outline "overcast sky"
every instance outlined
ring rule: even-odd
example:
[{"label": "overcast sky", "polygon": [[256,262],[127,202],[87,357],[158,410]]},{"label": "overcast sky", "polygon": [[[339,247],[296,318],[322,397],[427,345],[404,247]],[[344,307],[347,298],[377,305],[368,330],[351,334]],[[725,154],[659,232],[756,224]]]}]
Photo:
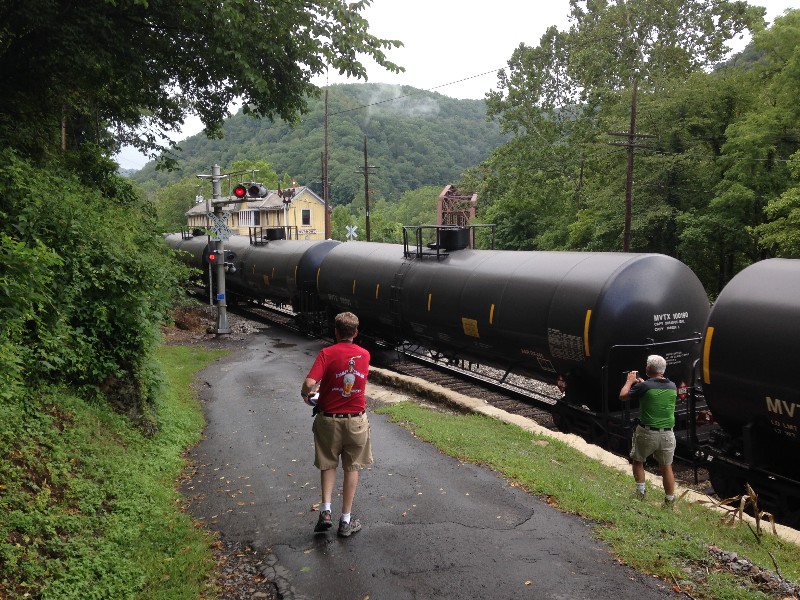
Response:
[{"label": "overcast sky", "polygon": [[[386,83],[412,86],[460,99],[481,99],[496,86],[496,71],[505,67],[514,50],[521,42],[534,47],[550,24],[562,30],[568,27],[569,0],[492,0],[484,4],[485,10],[473,10],[474,4],[456,0],[374,0],[362,13],[369,23],[371,33],[381,38],[399,39],[405,46],[388,52],[388,59],[406,68],[405,73],[394,75],[365,59],[370,83]],[[800,6],[800,0],[752,0],[751,4],[764,6],[767,10],[766,18],[769,23],[786,10]],[[147,160],[136,152],[128,151],[118,156],[122,168],[141,168]],[[202,127],[196,118],[187,122],[177,139],[184,139],[200,131]],[[342,83],[347,81],[335,72],[326,77],[315,78],[314,83],[321,87],[329,83]],[[745,40],[736,43],[735,50],[740,50],[747,44]]]}]

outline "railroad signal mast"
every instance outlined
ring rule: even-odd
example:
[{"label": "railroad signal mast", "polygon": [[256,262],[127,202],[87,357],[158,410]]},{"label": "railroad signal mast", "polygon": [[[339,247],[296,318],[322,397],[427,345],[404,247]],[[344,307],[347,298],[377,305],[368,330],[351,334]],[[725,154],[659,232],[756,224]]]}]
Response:
[{"label": "railroad signal mast", "polygon": [[226,334],[231,333],[227,317],[227,308],[225,278],[226,271],[236,272],[233,262],[236,253],[224,250],[224,241],[230,238],[232,231],[227,225],[222,206],[229,204],[245,202],[253,199],[267,197],[268,189],[263,185],[254,181],[257,170],[251,170],[251,183],[247,186],[241,183],[230,189],[227,197],[222,197],[221,186],[221,180],[226,179],[230,182],[232,176],[241,174],[245,172],[221,174],[219,165],[214,165],[210,175],[196,175],[202,179],[210,179],[212,183],[212,198],[206,202],[208,216],[211,222],[211,229],[210,241],[216,241],[216,248],[210,251],[208,257],[209,269],[215,269],[217,284],[215,300],[217,309],[216,334]]}]

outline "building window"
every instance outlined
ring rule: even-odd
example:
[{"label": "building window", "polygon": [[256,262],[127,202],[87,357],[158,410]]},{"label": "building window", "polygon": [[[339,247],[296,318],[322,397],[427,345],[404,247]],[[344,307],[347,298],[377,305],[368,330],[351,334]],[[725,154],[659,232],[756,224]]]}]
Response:
[{"label": "building window", "polygon": [[257,211],[251,210],[239,211],[239,223],[241,227],[260,226],[260,213]]},{"label": "building window", "polygon": [[307,226],[311,225],[311,210],[309,209],[302,209],[302,224],[303,226]]}]

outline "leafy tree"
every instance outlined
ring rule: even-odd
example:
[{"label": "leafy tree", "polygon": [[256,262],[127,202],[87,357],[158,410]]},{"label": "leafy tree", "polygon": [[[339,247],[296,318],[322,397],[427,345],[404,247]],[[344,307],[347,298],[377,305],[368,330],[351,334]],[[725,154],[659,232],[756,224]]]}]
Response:
[{"label": "leafy tree", "polygon": [[[159,230],[166,232],[173,232],[178,231],[187,224],[186,212],[193,207],[197,195],[204,195],[203,186],[197,178],[187,177],[179,182],[150,193],[157,212]],[[205,196],[211,198],[210,190]]]},{"label": "leafy tree", "polygon": [[[575,211],[576,195],[576,182],[572,181],[569,173],[562,170],[558,159],[564,154],[548,145],[540,146],[531,142],[531,136],[519,136],[494,154],[489,162],[501,181],[491,203],[480,211],[480,221],[496,224],[497,247],[509,249],[542,250],[562,249],[566,243],[567,224]],[[479,197],[483,206],[483,190],[479,187]]]},{"label": "leafy tree", "polygon": [[797,178],[800,174],[797,158],[800,147],[800,133],[797,128],[800,110],[797,105],[797,97],[800,92],[800,11],[794,10],[775,20],[772,27],[756,36],[753,45],[760,54],[759,60],[749,67],[756,96],[750,110],[728,128],[723,160],[725,180],[730,184],[744,187],[750,195],[751,201],[747,220],[741,222],[758,245],[759,251],[751,250],[747,258],[753,260],[777,253],[781,256],[797,256]]},{"label": "leafy tree", "polygon": [[360,14],[371,0],[349,3],[342,0],[328,0],[271,2],[188,0],[177,4],[170,0],[88,0],[66,3],[55,0],[32,0],[24,3],[4,3],[0,8],[0,81],[4,92],[0,98],[0,141],[28,155],[42,156],[60,145],[63,123],[66,145],[75,149],[88,139],[108,148],[113,145],[106,132],[109,126],[117,140],[147,151],[163,150],[161,137],[178,128],[188,114],[198,114],[210,135],[218,135],[232,100],[242,99],[245,113],[294,122],[306,108],[306,98],[317,91],[310,79],[330,68],[366,79],[366,70],[357,57],[362,54],[395,73],[403,69],[386,59],[385,50],[400,46],[400,41],[381,39],[369,33],[367,21]]},{"label": "leafy tree", "polygon": [[795,152],[791,159],[789,167],[796,182],[778,197],[770,200],[765,207],[764,211],[767,221],[752,228],[758,239],[759,246],[772,252],[777,256],[788,258],[800,258],[800,183],[800,152]]},{"label": "leafy tree", "polygon": [[719,62],[728,52],[726,42],[746,29],[759,30],[763,27],[764,8],[749,6],[746,2],[726,0],[711,3],[700,0],[570,0],[572,26],[568,35],[566,67],[572,81],[580,86],[581,98],[594,106],[609,93],[622,89],[630,89],[635,80],[643,91],[653,91],[676,78],[682,78]]},{"label": "leafy tree", "polygon": [[[599,204],[618,201],[619,194],[609,194],[607,153],[599,151],[598,144],[607,142],[604,132],[631,126],[631,110],[640,94],[653,95],[722,58],[726,52],[725,41],[745,29],[758,30],[763,24],[763,9],[749,6],[743,2],[724,1],[709,3],[698,0],[571,0],[570,29],[562,33],[552,26],[542,37],[537,47],[519,46],[498,78],[498,90],[487,95],[490,116],[498,118],[503,129],[527,140],[531,146],[523,155],[537,160],[531,167],[577,183],[578,197],[582,208],[578,218],[618,218],[622,213]],[[572,223],[565,219],[561,226],[569,226],[573,242],[585,246],[597,231],[611,231],[607,225],[599,223]],[[618,166],[611,171],[623,182]],[[522,172],[522,161],[516,161],[516,172]],[[489,183],[488,190],[500,189],[499,185]],[[664,215],[665,206],[652,216]],[[615,242],[605,248],[619,247]]]},{"label": "leafy tree", "polygon": [[360,231],[364,230],[363,222],[353,210],[348,206],[339,205],[333,208],[331,218],[331,237],[336,240],[343,241],[347,240],[347,226],[356,225]]},{"label": "leafy tree", "polygon": [[[391,201],[384,198],[371,199],[370,222],[370,242],[403,243],[403,226],[436,224],[436,210],[438,195],[442,189],[436,186],[426,186],[405,193],[396,201]],[[332,220],[333,239],[346,240],[346,225],[357,225],[358,240],[366,240],[366,221],[364,197],[357,197],[354,201],[346,205],[337,206],[333,209]]]},{"label": "leafy tree", "polygon": [[444,186],[424,186],[404,193],[393,207],[392,219],[401,226],[426,225],[435,224],[438,197]]}]

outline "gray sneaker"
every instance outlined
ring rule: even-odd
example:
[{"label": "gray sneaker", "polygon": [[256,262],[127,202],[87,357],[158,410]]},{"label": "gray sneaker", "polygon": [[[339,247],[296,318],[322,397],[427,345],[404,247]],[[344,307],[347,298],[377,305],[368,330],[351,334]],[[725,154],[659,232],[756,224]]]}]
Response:
[{"label": "gray sneaker", "polygon": [[346,523],[340,520],[337,534],[340,537],[348,537],[352,534],[357,532],[361,530],[361,524],[359,520],[351,518],[350,522]]},{"label": "gray sneaker", "polygon": [[314,529],[314,533],[320,533],[329,530],[332,526],[331,511],[321,511],[319,516],[318,521]]},{"label": "gray sneaker", "polygon": [[639,500],[642,501],[644,500],[646,496],[646,492],[640,492],[637,487],[634,493],[634,497]]},{"label": "gray sneaker", "polygon": [[665,509],[671,510],[674,508],[675,504],[675,499],[674,497],[670,500],[665,497],[663,505]]}]

